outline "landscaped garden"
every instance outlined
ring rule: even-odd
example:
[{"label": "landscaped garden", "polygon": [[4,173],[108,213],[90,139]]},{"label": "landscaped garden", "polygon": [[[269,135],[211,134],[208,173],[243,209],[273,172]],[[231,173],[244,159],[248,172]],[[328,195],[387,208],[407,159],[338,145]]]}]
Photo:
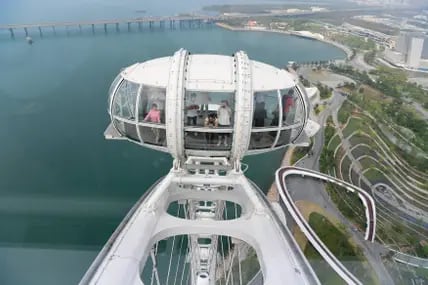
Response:
[{"label": "landscaped garden", "polygon": [[[376,284],[373,277],[373,273],[368,267],[364,257],[360,249],[349,242],[349,237],[344,231],[339,229],[334,225],[325,217],[318,213],[314,212],[309,215],[309,224],[321,240],[338,259],[343,262],[346,267],[365,284]],[[311,244],[307,243],[304,252],[313,266],[322,284],[346,284],[331,268],[322,258]]]}]

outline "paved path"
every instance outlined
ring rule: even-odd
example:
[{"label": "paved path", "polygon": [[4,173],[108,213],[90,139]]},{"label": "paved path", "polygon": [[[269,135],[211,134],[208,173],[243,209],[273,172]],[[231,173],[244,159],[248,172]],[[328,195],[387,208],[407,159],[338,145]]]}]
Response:
[{"label": "paved path", "polygon": [[369,71],[375,69],[374,67],[366,63],[364,59],[364,53],[360,52],[358,52],[350,62],[351,65],[356,69],[360,71]]}]

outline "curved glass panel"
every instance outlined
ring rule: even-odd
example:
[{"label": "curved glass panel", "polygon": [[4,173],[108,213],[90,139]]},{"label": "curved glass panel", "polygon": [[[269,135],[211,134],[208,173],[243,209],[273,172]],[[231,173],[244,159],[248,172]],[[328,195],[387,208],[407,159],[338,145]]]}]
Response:
[{"label": "curved glass panel", "polygon": [[277,147],[289,144],[290,142],[291,144],[291,136],[292,130],[290,129],[285,129],[287,130],[283,130],[280,132],[280,136],[277,143],[276,143],[275,147]]},{"label": "curved glass panel", "polygon": [[190,131],[185,131],[185,149],[203,150],[212,151],[222,151],[231,149],[232,141],[232,129],[228,128],[224,128],[213,126],[207,126],[207,129],[202,132],[200,128]]},{"label": "curved glass panel", "polygon": [[113,95],[113,93],[117,84],[122,80],[122,78],[121,74],[118,74],[115,78],[114,80],[110,86],[108,94],[109,94],[108,105],[109,103],[108,110],[109,115],[110,113],[110,104],[112,104],[111,100]]},{"label": "curved glass panel", "polygon": [[275,131],[254,132],[251,135],[249,147],[250,150],[257,149],[262,149],[271,148],[276,138],[277,134],[277,130],[273,130]]},{"label": "curved glass panel", "polygon": [[124,136],[135,141],[140,141],[138,135],[136,128],[136,125],[132,123],[120,120],[120,119],[115,118],[113,122],[117,130]]},{"label": "curved glass panel", "polygon": [[304,126],[305,118],[306,114],[305,110],[304,105],[305,104],[303,96],[306,96],[306,94],[302,94],[299,92],[305,92],[304,90],[300,88],[300,90],[296,88],[295,90],[294,88],[294,93],[296,98],[295,103],[296,106],[295,109],[294,124],[298,124],[298,126],[294,127],[292,132],[291,135],[291,142],[293,142],[300,134],[301,133]]},{"label": "curved glass panel", "polygon": [[[138,107],[138,117],[140,134],[144,143],[162,146],[166,146],[166,132],[164,128],[165,120],[165,111],[166,89],[164,88],[143,85]],[[149,126],[145,125],[143,127],[142,123],[149,123]]]},{"label": "curved glass panel", "polygon": [[140,141],[137,133],[136,126],[135,124],[131,124],[131,123],[124,122],[124,125],[125,133],[127,137],[136,141]]},{"label": "curved glass panel", "polygon": [[184,110],[185,114],[185,125],[190,126],[204,126],[206,118],[210,115],[215,115],[218,121],[219,127],[233,127],[234,111],[234,92],[213,92],[191,91],[187,90],[185,93],[185,106]]},{"label": "curved glass panel", "polygon": [[115,127],[119,132],[120,133],[124,136],[126,136],[125,128],[124,124],[125,123],[116,119],[114,119],[113,122]]},{"label": "curved glass panel", "polygon": [[260,127],[272,127],[279,126],[279,109],[278,94],[277,90],[271,90],[273,91],[254,92],[254,102],[253,123],[253,127],[259,128]]},{"label": "curved glass panel", "polygon": [[109,91],[108,95],[109,93],[109,96],[111,96],[116,86],[122,78],[121,74],[118,74],[115,78],[111,85],[110,86]]},{"label": "curved glass panel", "polygon": [[138,126],[142,139],[145,144],[151,144],[161,146],[166,146],[166,130],[162,128],[155,127],[149,126],[140,126],[142,125]]},{"label": "curved glass panel", "polygon": [[282,107],[282,126],[290,126],[295,124],[299,122],[303,122],[304,115],[303,110],[302,99],[294,88],[289,88],[291,89],[286,89],[280,90],[281,99]]},{"label": "curved glass panel", "polygon": [[187,90],[185,93],[185,102],[184,107],[186,129],[185,134],[185,148],[199,150],[230,150],[232,141],[232,130],[234,115],[234,92],[213,92],[191,91]]},{"label": "curved glass panel", "polygon": [[135,110],[136,102],[139,86],[138,84],[123,80],[116,92],[114,97],[113,108],[113,115],[118,116],[125,119],[131,120],[135,120]]}]

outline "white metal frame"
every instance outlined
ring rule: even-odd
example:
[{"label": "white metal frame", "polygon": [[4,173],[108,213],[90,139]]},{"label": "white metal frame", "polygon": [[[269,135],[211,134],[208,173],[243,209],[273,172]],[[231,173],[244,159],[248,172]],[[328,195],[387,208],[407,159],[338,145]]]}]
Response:
[{"label": "white metal frame", "polygon": [[247,55],[242,51],[235,53],[236,73],[236,82],[235,105],[234,133],[232,146],[231,157],[235,164],[235,169],[240,169],[240,162],[243,158],[248,148],[250,141],[253,116],[253,102],[254,100],[252,84],[252,70],[251,63]]},{"label": "white metal frame", "polygon": [[[103,253],[102,261],[97,258],[89,270],[93,274],[80,284],[143,284],[140,278],[141,271],[146,261],[149,257],[151,246],[160,240],[179,235],[196,235],[229,236],[243,241],[250,245],[256,252],[266,285],[280,285],[285,280],[291,284],[320,284],[295,241],[291,242],[291,233],[278,224],[278,218],[275,213],[268,205],[263,196],[242,173],[230,172],[227,176],[210,175],[186,174],[183,170],[179,171],[173,170],[156,186],[136,208],[121,229],[109,243],[107,251]],[[241,206],[241,216],[232,220],[197,219],[193,220],[177,218],[165,212],[171,202],[183,200],[216,201],[220,200],[233,202]],[[196,185],[202,185],[206,187],[233,186],[232,190],[219,190],[207,191],[184,189],[176,187],[183,184]],[[216,284],[211,271],[211,282],[202,284]],[[194,251],[196,261],[198,251]],[[197,267],[194,272],[199,272]],[[216,160],[224,160],[223,157]],[[199,160],[195,158],[194,163]]]},{"label": "white metal frame", "polygon": [[165,113],[166,133],[167,147],[172,156],[178,161],[184,160],[184,134],[183,130],[184,124],[184,110],[183,103],[184,97],[185,75],[188,51],[181,49],[173,55],[170,71],[169,79],[166,91]]}]

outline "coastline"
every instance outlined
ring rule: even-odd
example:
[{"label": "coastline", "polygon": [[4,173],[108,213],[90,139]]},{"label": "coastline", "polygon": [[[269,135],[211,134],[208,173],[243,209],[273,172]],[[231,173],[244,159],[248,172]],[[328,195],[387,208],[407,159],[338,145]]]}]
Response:
[{"label": "coastline", "polygon": [[317,40],[334,46],[340,49],[345,52],[346,55],[346,59],[350,59],[352,55],[352,50],[348,47],[336,42],[324,39],[314,36],[307,35],[303,35],[295,31],[289,31],[273,29],[253,29],[242,27],[234,27],[227,24],[225,23],[217,22],[214,24],[218,27],[228,30],[234,31],[253,32],[265,32],[276,33],[295,36],[308,39]]}]

